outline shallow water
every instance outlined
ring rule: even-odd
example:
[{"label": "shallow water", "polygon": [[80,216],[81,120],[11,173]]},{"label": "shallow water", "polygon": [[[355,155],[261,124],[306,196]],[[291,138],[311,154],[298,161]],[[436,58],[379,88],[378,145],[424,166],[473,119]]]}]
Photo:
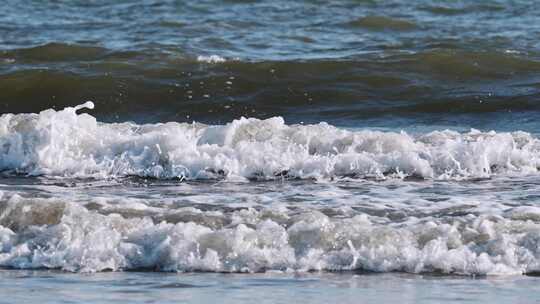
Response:
[{"label": "shallow water", "polygon": [[250,302],[254,298],[269,302],[405,301],[426,303],[451,301],[536,302],[537,276],[540,271],[540,191],[539,54],[540,10],[530,1],[301,1],[293,3],[286,1],[114,1],[7,1],[0,15],[0,279],[2,300],[11,303],[56,301],[59,297],[68,302],[157,301],[216,302]]},{"label": "shallow water", "polygon": [[255,299],[262,303],[286,303],[295,302],[326,303],[330,302],[351,303],[381,301],[385,302],[424,303],[453,303],[457,301],[471,303],[535,303],[539,302],[538,277],[477,278],[445,277],[426,275],[388,274],[353,274],[349,273],[325,274],[253,274],[249,275],[196,273],[191,274],[127,273],[69,274],[46,271],[24,271],[0,270],[0,288],[13,296],[1,299],[0,303],[26,303],[30,302],[51,303],[108,303],[128,300],[133,303],[214,303],[219,296],[221,303],[238,303],[249,302]]}]

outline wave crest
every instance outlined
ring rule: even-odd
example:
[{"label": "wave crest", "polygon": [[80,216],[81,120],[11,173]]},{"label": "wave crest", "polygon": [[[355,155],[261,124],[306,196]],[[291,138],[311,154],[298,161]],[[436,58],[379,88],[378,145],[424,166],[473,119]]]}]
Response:
[{"label": "wave crest", "polygon": [[540,166],[540,141],[529,133],[521,132],[504,133],[472,131],[465,134],[447,130],[418,135],[403,133],[364,130],[354,131],[342,129],[323,123],[312,125],[287,125],[281,117],[266,119],[242,118],[223,125],[212,126],[196,123],[167,123],[139,125],[132,123],[100,123],[90,114],[78,114],[77,110],[93,107],[88,103],[77,107],[69,107],[61,111],[49,109],[37,114],[7,114],[0,116],[0,170],[18,174],[102,178],[134,176],[170,179],[212,179],[216,178],[243,179],[309,178],[324,179],[345,177],[362,178],[410,177],[432,179],[486,178],[496,174],[535,174]]}]

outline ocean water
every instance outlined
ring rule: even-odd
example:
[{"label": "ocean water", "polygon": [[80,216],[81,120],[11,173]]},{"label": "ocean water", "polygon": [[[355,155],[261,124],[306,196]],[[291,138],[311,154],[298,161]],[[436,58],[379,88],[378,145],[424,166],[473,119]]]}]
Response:
[{"label": "ocean water", "polygon": [[0,14],[0,303],[52,302],[82,303],[139,302],[267,302],[386,302],[435,303],[457,301],[505,303],[534,303],[540,301],[537,276],[540,272],[540,117],[540,6],[528,1],[293,1],[5,1]]}]

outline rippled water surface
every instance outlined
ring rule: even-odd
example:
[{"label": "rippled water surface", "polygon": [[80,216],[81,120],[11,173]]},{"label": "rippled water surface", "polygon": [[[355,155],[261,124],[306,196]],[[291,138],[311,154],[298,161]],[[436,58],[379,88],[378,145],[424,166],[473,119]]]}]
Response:
[{"label": "rippled water surface", "polygon": [[34,112],[52,107],[60,108],[91,99],[98,105],[95,114],[100,119],[111,121],[135,120],[139,122],[190,121],[225,123],[241,116],[264,118],[283,115],[288,122],[319,122],[323,120],[338,125],[407,128],[413,125],[516,130],[536,130],[536,121],[540,63],[538,59],[538,6],[528,1],[302,1],[292,3],[288,1],[257,2],[253,1],[116,1],[113,5],[106,1],[85,2],[8,1],[0,20],[0,86],[3,112]]},{"label": "rippled water surface", "polygon": [[426,303],[453,303],[457,302],[482,303],[488,302],[493,303],[537,303],[538,279],[534,277],[486,278],[477,279],[453,277],[442,277],[426,275],[388,274],[323,274],[319,275],[267,274],[239,275],[209,274],[102,273],[90,275],[78,274],[68,274],[44,271],[15,271],[5,270],[0,272],[0,287],[15,296],[8,301],[1,299],[6,303],[25,303],[29,302],[58,303],[57,299],[62,299],[66,302],[75,302],[110,303],[129,299],[133,303],[215,303],[216,297],[220,297],[222,303],[248,302],[254,299],[262,303],[289,303],[293,301],[316,303],[327,303],[332,300],[347,303],[382,301],[387,302]]},{"label": "rippled water surface", "polygon": [[146,302],[244,302],[349,302],[366,301],[436,303],[450,301],[537,302],[537,276],[540,271],[540,47],[540,9],[531,1],[123,1],[5,1],[0,14],[0,292],[9,291],[8,303],[45,302],[61,298],[68,302],[109,302],[123,300]]}]

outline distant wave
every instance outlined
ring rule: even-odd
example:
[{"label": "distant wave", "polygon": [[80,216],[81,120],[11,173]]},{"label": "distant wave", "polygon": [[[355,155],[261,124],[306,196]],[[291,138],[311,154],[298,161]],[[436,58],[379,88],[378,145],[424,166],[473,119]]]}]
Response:
[{"label": "distant wave", "polygon": [[217,55],[214,55],[206,56],[201,55],[197,57],[197,61],[201,62],[214,63],[221,63],[226,61],[226,59]]},{"label": "distant wave", "polygon": [[443,118],[464,114],[534,112],[540,111],[538,86],[540,65],[534,54],[524,54],[512,51],[480,51],[458,50],[442,45],[434,45],[434,49],[412,53],[391,52],[361,55],[354,57],[264,61],[233,59],[228,61],[226,56],[194,56],[182,53],[172,54],[152,50],[140,51],[115,51],[98,47],[54,43],[31,48],[7,50],[0,53],[0,89],[2,93],[2,113],[32,113],[48,108],[60,109],[72,105],[73,100],[93,100],[98,106],[93,115],[103,120],[114,121],[134,120],[140,122],[181,121],[196,121],[214,124],[222,124],[239,117],[268,118],[279,115],[296,122],[305,121],[356,121],[385,117],[431,117],[434,113]]}]

